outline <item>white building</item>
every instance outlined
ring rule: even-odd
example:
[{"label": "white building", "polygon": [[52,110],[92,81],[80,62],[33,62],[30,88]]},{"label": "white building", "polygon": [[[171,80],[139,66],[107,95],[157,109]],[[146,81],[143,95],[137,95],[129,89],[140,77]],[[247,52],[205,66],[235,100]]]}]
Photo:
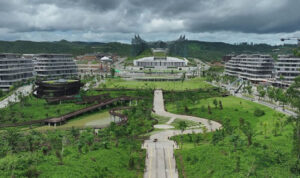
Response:
[{"label": "white building", "polygon": [[290,85],[293,82],[296,77],[300,75],[300,59],[299,57],[295,57],[291,55],[280,55],[279,54],[278,59],[275,64],[276,74],[276,79],[278,83],[282,83],[286,85]]},{"label": "white building", "polygon": [[184,60],[178,58],[172,57],[146,57],[136,60],[134,60],[134,66],[143,67],[163,67],[167,68],[168,67],[182,67],[187,66],[188,62],[186,59]]},{"label": "white building", "polygon": [[34,67],[36,75],[38,78],[51,79],[55,79],[68,78],[77,77],[78,75],[78,71],[77,66],[71,54],[39,54],[34,56]]},{"label": "white building", "polygon": [[264,81],[273,77],[274,66],[274,62],[273,58],[269,55],[265,55],[255,54],[249,55],[244,54],[236,56],[235,56],[230,59],[225,65],[225,73],[226,75],[235,76],[244,79],[256,82]]},{"label": "white building", "polygon": [[10,87],[14,84],[18,82],[24,81],[28,79],[33,78],[33,63],[32,59],[25,58],[18,54],[13,54],[3,53],[5,54],[0,54],[0,89],[5,90],[9,90]]}]

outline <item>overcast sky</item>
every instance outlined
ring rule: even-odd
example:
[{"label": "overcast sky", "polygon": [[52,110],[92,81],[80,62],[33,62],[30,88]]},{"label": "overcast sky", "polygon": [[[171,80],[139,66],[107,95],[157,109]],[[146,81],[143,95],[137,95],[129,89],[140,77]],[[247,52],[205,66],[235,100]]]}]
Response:
[{"label": "overcast sky", "polygon": [[188,39],[207,41],[219,41],[231,43],[246,42],[277,44],[282,44],[279,39],[283,37],[292,37],[296,36],[300,37],[300,0],[0,0],[0,40],[21,40],[44,41],[55,41],[63,39],[71,41],[96,41],[103,42],[116,41],[129,43],[134,34],[139,34],[143,38],[150,41],[157,40],[173,40],[178,38],[181,34],[185,34]]}]

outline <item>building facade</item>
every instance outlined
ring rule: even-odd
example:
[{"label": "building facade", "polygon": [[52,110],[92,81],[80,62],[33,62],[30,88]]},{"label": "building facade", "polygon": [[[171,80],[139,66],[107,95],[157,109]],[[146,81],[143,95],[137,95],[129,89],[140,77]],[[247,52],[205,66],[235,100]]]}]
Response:
[{"label": "building facade", "polygon": [[143,67],[166,67],[164,68],[171,67],[182,67],[187,66],[188,62],[187,60],[184,60],[173,57],[145,57],[134,61],[134,66]]},{"label": "building facade", "polygon": [[33,78],[33,63],[32,59],[24,58],[21,55],[17,54],[11,54],[3,53],[5,54],[0,54],[0,89],[3,90],[9,90],[9,88],[13,85],[18,82],[24,81],[28,79]]},{"label": "building facade", "polygon": [[234,76],[251,81],[256,82],[264,81],[273,77],[274,66],[274,62],[273,58],[269,55],[251,54],[252,55],[245,54],[241,54],[243,55],[238,55],[231,58],[225,65],[225,74],[227,75]]},{"label": "building facade", "polygon": [[279,54],[278,59],[275,64],[276,76],[276,81],[280,84],[289,85],[293,83],[295,78],[300,75],[300,58],[290,55],[280,55]]},{"label": "building facade", "polygon": [[39,54],[34,56],[34,68],[37,78],[48,80],[49,79],[63,79],[74,78],[78,77],[78,71],[77,66],[74,60],[73,59],[72,55],[66,54]]}]

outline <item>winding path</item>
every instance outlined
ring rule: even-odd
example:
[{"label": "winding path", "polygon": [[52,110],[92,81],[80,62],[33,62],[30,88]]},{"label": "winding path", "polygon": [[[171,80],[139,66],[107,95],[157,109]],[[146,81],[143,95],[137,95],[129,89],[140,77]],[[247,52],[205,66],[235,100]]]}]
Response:
[{"label": "winding path", "polygon": [[[203,131],[200,129],[189,129],[183,132],[176,130],[165,130],[151,135],[149,140],[145,140],[142,148],[147,149],[146,168],[144,175],[144,178],[178,178],[178,173],[176,169],[176,163],[174,155],[174,149],[177,149],[178,147],[175,142],[168,139],[172,136],[181,134],[194,133],[199,133]],[[163,95],[162,90],[154,90],[154,110],[156,114],[162,116],[171,118],[169,122],[166,123],[166,125],[159,125],[159,128],[163,128],[170,129],[170,125],[174,120],[174,118],[178,118],[192,121],[196,122],[200,122],[207,127],[209,131],[213,131],[217,129],[221,128],[221,124],[214,121],[209,121],[209,120],[191,116],[179,115],[170,113],[165,111],[164,104]],[[153,139],[157,139],[156,143]]]}]

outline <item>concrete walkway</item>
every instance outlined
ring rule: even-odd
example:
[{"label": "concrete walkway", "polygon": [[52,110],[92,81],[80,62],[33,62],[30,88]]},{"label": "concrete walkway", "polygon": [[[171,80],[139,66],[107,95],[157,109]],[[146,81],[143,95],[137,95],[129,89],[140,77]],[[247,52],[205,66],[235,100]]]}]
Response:
[{"label": "concrete walkway", "polygon": [[28,86],[23,86],[19,88],[15,91],[9,96],[5,99],[0,102],[0,108],[4,108],[8,106],[11,103],[19,102],[19,97],[18,99],[19,94],[22,94],[24,96],[29,96],[32,91],[32,85],[26,85]]},{"label": "concrete walkway", "polygon": [[[174,155],[174,149],[177,149],[178,147],[174,141],[169,140],[170,137],[177,135],[191,133],[199,133],[203,131],[199,129],[191,129],[187,130],[182,133],[181,131],[177,130],[166,130],[159,132],[157,132],[150,136],[150,140],[145,140],[142,148],[147,149],[146,168],[144,175],[144,178],[178,178],[178,172],[176,168],[176,163]],[[156,114],[162,116],[167,117],[171,117],[170,121],[163,127],[167,128],[168,123],[171,123],[175,120],[171,118],[179,118],[192,121],[200,123],[207,127],[209,131],[213,131],[217,129],[221,128],[221,124],[213,121],[209,121],[206,119],[191,116],[179,115],[170,113],[165,111],[164,106],[163,94],[161,90],[155,90],[154,97],[154,110]]]}]

